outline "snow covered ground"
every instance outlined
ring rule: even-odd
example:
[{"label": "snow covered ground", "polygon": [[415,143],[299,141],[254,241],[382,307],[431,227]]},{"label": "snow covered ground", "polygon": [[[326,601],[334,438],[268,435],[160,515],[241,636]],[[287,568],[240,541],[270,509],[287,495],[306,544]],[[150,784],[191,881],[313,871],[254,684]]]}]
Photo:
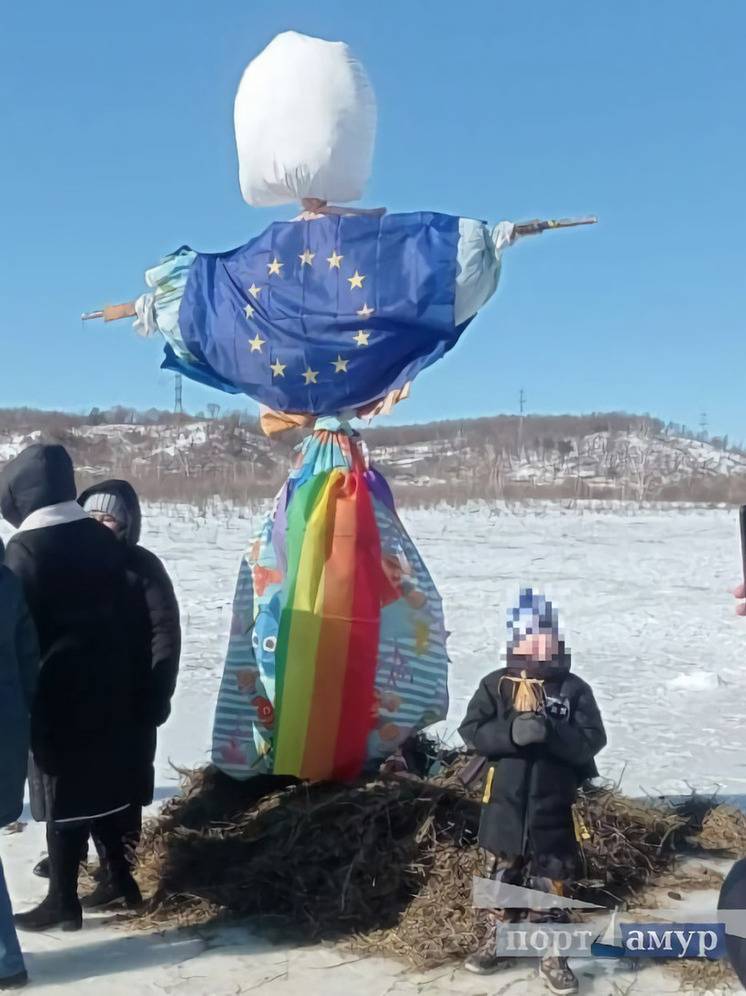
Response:
[{"label": "snow covered ground", "polygon": [[[542,586],[558,603],[576,670],[594,685],[607,724],[610,744],[599,760],[602,774],[621,782],[627,793],[688,792],[688,786],[746,795],[746,622],[735,618],[729,588],[739,579],[740,565],[737,514],[726,509],[688,509],[639,511],[623,506],[602,515],[587,508],[566,511],[550,505],[494,516],[486,507],[408,511],[403,516],[444,597],[451,655],[451,709],[441,732],[452,736],[481,675],[498,666],[507,610],[522,583]],[[214,696],[221,671],[238,560],[257,520],[242,518],[231,508],[220,508],[204,519],[181,506],[148,510],[143,540],[163,557],[174,578],[184,608],[185,658],[173,715],[160,740],[160,786],[169,792],[175,778],[168,761],[181,765],[207,760]]]},{"label": "snow covered ground", "polygon": [[[408,511],[402,515],[443,593],[451,639],[451,710],[441,732],[452,736],[480,676],[498,665],[506,612],[521,584],[541,585],[558,604],[577,671],[594,684],[611,741],[599,760],[602,773],[631,793],[687,792],[690,787],[746,796],[746,620],[735,619],[729,590],[740,574],[737,514],[723,509],[637,510],[621,506],[607,513],[545,505],[495,514],[485,507]],[[24,936],[38,993],[76,992],[139,993],[229,994],[255,991],[280,996],[302,987],[319,996],[356,992],[360,996],[424,992],[476,994],[543,992],[528,965],[495,980],[473,979],[454,969],[417,977],[388,961],[359,960],[328,948],[277,948],[248,936],[242,928],[164,935],[132,935],[92,917],[81,935]],[[172,793],[178,780],[173,768],[207,761],[212,715],[230,619],[230,606],[238,560],[257,522],[221,506],[204,518],[186,506],[149,507],[142,538],[168,564],[183,606],[186,652],[173,714],[160,739],[157,785],[160,799]],[[23,908],[43,895],[43,884],[31,877],[30,866],[43,849],[42,828],[29,824],[22,833],[0,838],[0,849],[16,907]],[[583,965],[582,990],[589,993],[676,991],[676,980],[654,967],[634,979],[610,962]],[[7,539],[10,531],[0,522],[0,535]]]}]

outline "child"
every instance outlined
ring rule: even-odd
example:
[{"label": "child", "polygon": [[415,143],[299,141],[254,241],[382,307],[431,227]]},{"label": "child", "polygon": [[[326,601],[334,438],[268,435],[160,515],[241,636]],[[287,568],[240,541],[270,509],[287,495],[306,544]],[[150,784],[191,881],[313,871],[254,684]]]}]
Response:
[{"label": "child", "polygon": [[[7,568],[3,566],[4,548],[0,539],[0,828],[17,820],[22,810],[29,744],[30,713],[39,665],[39,655],[36,635],[20,584]],[[0,861],[0,991],[21,988],[27,981],[26,969],[14,928],[12,912]]]},{"label": "child", "polygon": [[[487,852],[489,877],[511,885],[563,895],[576,870],[577,847],[572,810],[578,785],[597,774],[594,757],[607,743],[603,723],[590,686],[570,672],[570,657],[560,637],[556,610],[541,596],[526,588],[520,592],[519,606],[508,615],[507,667],[485,676],[471,701],[460,730],[463,740],[488,760],[478,843]],[[544,957],[539,972],[554,994],[576,994],[579,985],[565,958]],[[512,963],[510,959],[496,955],[495,933],[491,932],[484,947],[468,958],[464,968],[479,974],[490,974]],[[567,912],[558,908],[529,915],[532,921],[567,921]],[[495,924],[517,919],[518,911],[500,910],[490,916]]]}]

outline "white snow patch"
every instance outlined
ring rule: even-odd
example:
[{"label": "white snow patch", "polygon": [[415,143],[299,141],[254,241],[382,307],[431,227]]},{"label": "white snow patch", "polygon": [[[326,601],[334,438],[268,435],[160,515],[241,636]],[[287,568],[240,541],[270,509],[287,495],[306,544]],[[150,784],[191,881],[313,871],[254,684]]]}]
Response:
[{"label": "white snow patch", "polygon": [[692,673],[682,673],[669,680],[669,687],[675,690],[688,691],[711,691],[718,690],[725,687],[726,683],[719,675],[711,672],[696,672]]}]

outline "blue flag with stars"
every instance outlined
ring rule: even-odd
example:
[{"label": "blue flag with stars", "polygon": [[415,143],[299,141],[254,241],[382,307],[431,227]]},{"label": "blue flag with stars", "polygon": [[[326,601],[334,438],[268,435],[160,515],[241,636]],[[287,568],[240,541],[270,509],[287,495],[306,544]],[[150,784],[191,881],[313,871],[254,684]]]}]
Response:
[{"label": "blue flag with stars", "polygon": [[403,386],[454,346],[468,322],[455,326],[454,310],[459,218],[430,212],[378,216],[329,216],[308,221],[276,222],[243,247],[225,253],[197,255],[189,272],[179,308],[179,332],[194,362],[188,363],[168,350],[165,366],[228,392],[245,394],[276,411],[327,415],[364,406]]}]

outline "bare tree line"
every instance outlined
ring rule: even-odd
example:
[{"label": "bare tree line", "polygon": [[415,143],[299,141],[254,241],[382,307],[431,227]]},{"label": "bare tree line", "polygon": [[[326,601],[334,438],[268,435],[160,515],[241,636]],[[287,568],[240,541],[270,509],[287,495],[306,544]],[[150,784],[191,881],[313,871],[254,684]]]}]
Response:
[{"label": "bare tree line", "polygon": [[[441,502],[457,505],[471,500],[514,501],[535,498],[558,500],[688,501],[741,503],[746,500],[746,473],[724,473],[720,467],[723,453],[737,459],[746,454],[723,439],[689,432],[685,427],[650,417],[616,413],[550,416],[508,416],[369,429],[363,432],[375,462],[385,472],[402,504],[426,505]],[[216,495],[243,505],[266,500],[277,490],[286,474],[293,440],[266,440],[255,417],[239,411],[208,419],[153,410],[142,413],[121,407],[105,412],[95,409],[85,415],[24,409],[0,410],[0,443],[11,438],[22,445],[40,438],[65,444],[76,462],[82,486],[105,475],[131,479],[145,499],[204,504]],[[698,440],[709,445],[695,447]]]}]

